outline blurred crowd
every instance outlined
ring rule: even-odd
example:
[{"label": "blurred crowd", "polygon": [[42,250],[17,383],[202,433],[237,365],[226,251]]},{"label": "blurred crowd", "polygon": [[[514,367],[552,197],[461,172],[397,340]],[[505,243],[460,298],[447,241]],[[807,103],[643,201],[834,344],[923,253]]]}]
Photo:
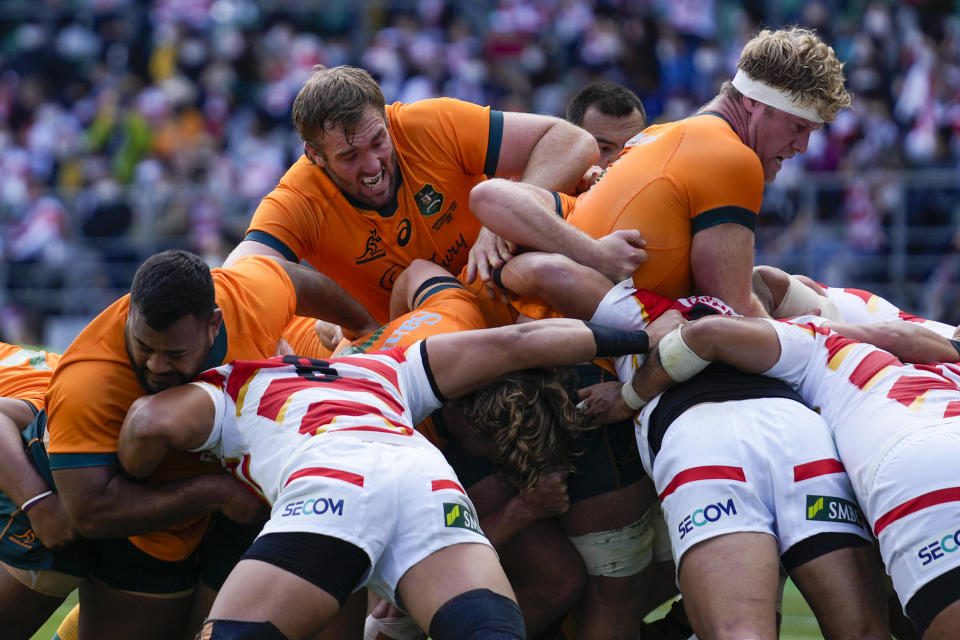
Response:
[{"label": "blurred crowd", "polygon": [[[811,139],[809,152],[788,162],[766,195],[760,225],[758,259],[812,275],[831,284],[872,286],[907,308],[956,323],[958,310],[952,286],[960,279],[960,241],[955,237],[960,161],[960,18],[952,1],[879,2],[826,0],[478,0],[467,4],[445,0],[326,0],[321,3],[257,0],[0,0],[0,247],[5,285],[0,303],[0,339],[10,342],[45,342],[44,322],[61,314],[90,318],[126,289],[137,262],[157,250],[177,246],[197,251],[215,266],[240,238],[256,205],[302,151],[289,117],[291,101],[314,65],[354,64],[368,69],[381,83],[388,102],[447,95],[504,109],[562,115],[569,96],[589,81],[602,78],[627,85],[641,97],[652,121],[684,118],[715,94],[721,81],[730,78],[741,46],[759,28],[793,23],[816,28],[844,60],[855,107]],[[889,288],[916,282],[916,299],[902,300]]]}]

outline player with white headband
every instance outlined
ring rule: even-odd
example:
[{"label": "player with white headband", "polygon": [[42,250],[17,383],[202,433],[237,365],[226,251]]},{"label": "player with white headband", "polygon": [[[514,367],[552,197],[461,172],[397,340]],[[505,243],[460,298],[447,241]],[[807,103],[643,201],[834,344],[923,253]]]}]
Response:
[{"label": "player with white headband", "polygon": [[[617,230],[639,230],[644,237],[647,260],[634,271],[631,286],[676,299],[698,294],[719,297],[743,316],[767,315],[751,291],[755,225],[763,198],[764,184],[774,180],[784,161],[806,151],[810,134],[851,104],[852,96],[844,87],[843,65],[829,47],[810,29],[796,27],[762,31],[744,46],[733,81],[723,83],[719,94],[692,116],[682,120],[651,126],[634,136],[596,184],[573,203],[558,195],[560,211],[569,223],[597,239]],[[471,210],[490,229],[522,245],[546,251],[563,252],[558,243],[565,227],[556,215],[526,215],[533,209],[525,204],[531,199],[553,204],[553,195],[529,185],[513,185],[499,179],[478,185],[471,193]]]}]

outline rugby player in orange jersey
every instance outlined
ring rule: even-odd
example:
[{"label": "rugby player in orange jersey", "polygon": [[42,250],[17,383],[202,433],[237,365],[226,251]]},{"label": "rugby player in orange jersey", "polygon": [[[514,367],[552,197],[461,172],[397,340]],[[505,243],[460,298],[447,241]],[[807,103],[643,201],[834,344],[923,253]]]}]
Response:
[{"label": "rugby player in orange jersey", "polygon": [[567,106],[566,119],[591,133],[597,142],[600,152],[600,156],[596,164],[602,171],[618,157],[627,141],[646,127],[646,114],[641,100],[631,91],[625,87],[608,81],[598,81],[583,88],[573,96]]},{"label": "rugby player in orange jersey", "polygon": [[[293,106],[293,121],[304,143],[304,154],[287,172],[276,189],[266,196],[254,214],[245,237],[226,260],[228,265],[239,257],[253,253],[305,261],[336,280],[381,322],[388,321],[388,300],[395,278],[415,258],[430,260],[456,274],[466,265],[483,276],[489,269],[489,261],[508,251],[503,243],[491,234],[478,235],[482,226],[470,210],[469,189],[489,176],[518,178],[524,182],[562,191],[572,190],[598,155],[597,145],[587,132],[558,118],[526,113],[503,112],[446,97],[386,106],[379,85],[363,70],[346,66],[317,69],[298,94]],[[603,244],[572,228],[563,233],[565,249],[575,253],[581,261],[615,277],[631,274],[643,258],[639,233],[620,236],[620,242]]]},{"label": "rugby player in orange jersey", "polygon": [[[681,121],[651,126],[628,141],[619,158],[611,164],[598,182],[574,203],[562,202],[569,223],[596,238],[618,229],[639,230],[643,235],[648,259],[633,273],[634,286],[674,298],[697,294],[717,296],[743,315],[766,315],[751,293],[750,283],[754,257],[754,229],[765,183],[773,182],[784,160],[806,151],[809,136],[851,103],[851,95],[845,90],[842,66],[830,48],[808,29],[792,28],[762,32],[744,46],[735,78],[722,86],[719,94],[694,115]],[[475,187],[470,199],[473,211],[487,227],[522,246],[559,253],[552,242],[564,226],[551,205],[557,197],[528,185],[508,185],[490,180]],[[534,192],[545,206],[530,210],[517,194],[522,189]],[[521,218],[513,212],[521,208],[529,213]]]},{"label": "rugby player in orange jersey", "polygon": [[[0,534],[0,576],[0,619],[3,623],[4,636],[15,640],[28,639],[59,605],[65,596],[56,590],[57,576],[51,571],[21,569],[4,563],[4,549],[38,538],[47,548],[60,548],[75,540],[78,534],[64,511],[58,495],[51,491],[47,480],[31,462],[31,457],[42,451],[42,434],[30,429],[35,417],[44,408],[44,396],[51,376],[61,354],[27,349],[14,345],[0,343],[0,459],[4,460],[0,468],[0,509],[12,517]],[[27,514],[13,522],[12,514],[19,512]]]},{"label": "rugby player in orange jersey", "polygon": [[[183,632],[198,580],[197,548],[212,513],[219,510],[241,521],[260,516],[260,504],[235,482],[188,457],[168,461],[148,485],[128,482],[116,464],[116,436],[128,405],[137,397],[189,379],[203,366],[233,354],[273,355],[278,336],[297,308],[311,314],[331,313],[358,329],[373,320],[359,305],[328,309],[324,301],[327,291],[340,291],[336,284],[313,270],[264,257],[252,257],[228,269],[211,271],[199,257],[183,252],[167,252],[149,259],[136,273],[132,300],[125,296],[95,319],[68,348],[51,380],[46,399],[50,467],[66,512],[84,539],[59,551],[50,551],[34,539],[22,550],[26,564],[5,556],[5,563],[27,569],[54,568],[80,584],[80,600],[88,613],[81,617],[80,637],[115,638],[176,638]],[[212,592],[229,569],[230,559],[222,556],[223,566],[205,565],[200,593],[212,600]],[[213,542],[210,550],[229,553],[229,546]]]}]

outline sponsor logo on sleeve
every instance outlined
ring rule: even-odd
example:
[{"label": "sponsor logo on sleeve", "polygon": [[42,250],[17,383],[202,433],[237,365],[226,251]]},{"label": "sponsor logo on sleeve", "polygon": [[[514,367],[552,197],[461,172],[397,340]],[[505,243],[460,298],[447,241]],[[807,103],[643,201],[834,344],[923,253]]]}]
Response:
[{"label": "sponsor logo on sleeve", "polygon": [[919,547],[917,554],[922,570],[931,568],[941,560],[957,551],[960,546],[960,528],[951,528],[951,530],[947,531]]},{"label": "sponsor logo on sleeve", "polygon": [[281,517],[313,516],[323,516],[327,515],[332,516],[342,517],[344,509],[344,499],[340,499],[321,497],[302,500],[286,504],[281,514]]},{"label": "sponsor logo on sleeve", "polygon": [[636,135],[625,143],[624,148],[625,149],[635,146],[638,146],[650,143],[658,139],[659,135],[645,133],[641,132]]},{"label": "sponsor logo on sleeve", "polygon": [[862,528],[867,529],[866,521],[859,507],[856,503],[841,498],[829,496],[806,495],[806,519],[810,520],[848,523]]},{"label": "sponsor logo on sleeve", "polygon": [[444,523],[445,527],[453,527],[467,529],[481,535],[484,535],[479,525],[479,521],[475,513],[468,507],[459,503],[443,503],[444,515]]},{"label": "sponsor logo on sleeve", "polygon": [[443,320],[441,315],[426,311],[416,311],[389,335],[380,350],[384,350],[394,346],[407,334],[417,329],[424,324],[432,326]]},{"label": "sponsor logo on sleeve", "polygon": [[722,519],[727,519],[738,515],[734,499],[731,497],[695,510],[680,521],[678,528],[681,541],[688,534],[692,533],[696,528],[706,526],[716,522]]}]

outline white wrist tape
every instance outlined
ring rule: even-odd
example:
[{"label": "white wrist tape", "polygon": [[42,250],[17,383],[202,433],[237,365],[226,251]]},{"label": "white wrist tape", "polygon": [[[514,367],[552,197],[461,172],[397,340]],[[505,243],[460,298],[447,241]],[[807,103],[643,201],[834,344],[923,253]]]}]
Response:
[{"label": "white wrist tape", "polygon": [[630,409],[636,411],[641,409],[646,403],[636,392],[633,387],[632,380],[629,380],[621,386],[620,393],[621,397]]},{"label": "white wrist tape", "polygon": [[659,355],[663,369],[676,382],[686,381],[704,369],[710,362],[701,358],[689,348],[682,338],[680,325],[678,327],[662,338],[659,344]]},{"label": "white wrist tape", "polygon": [[791,93],[752,78],[739,68],[731,84],[743,95],[769,106],[816,123],[824,123],[816,106],[796,99]]},{"label": "white wrist tape", "polygon": [[819,316],[835,321],[843,321],[843,317],[834,303],[824,296],[819,294],[795,278],[791,276],[788,288],[777,308],[770,313],[773,318],[789,318],[818,311]]}]

